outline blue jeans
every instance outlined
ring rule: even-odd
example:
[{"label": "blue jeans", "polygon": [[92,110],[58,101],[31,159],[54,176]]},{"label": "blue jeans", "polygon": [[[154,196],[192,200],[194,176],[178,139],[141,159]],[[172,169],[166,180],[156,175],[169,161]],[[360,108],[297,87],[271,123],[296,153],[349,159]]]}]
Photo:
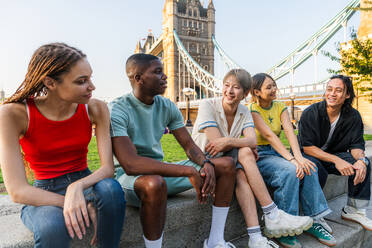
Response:
[{"label": "blue jeans", "polygon": [[257,165],[261,173],[266,184],[274,189],[274,201],[279,208],[292,215],[299,215],[299,201],[301,204],[304,215],[319,218],[328,214],[332,211],[328,207],[326,199],[320,186],[317,173],[312,172],[311,176],[305,175],[301,181],[296,176],[296,167],[290,162],[285,159],[272,148],[271,145],[261,145],[257,147],[259,158]]},{"label": "blue jeans", "polygon": [[[125,214],[126,203],[124,198],[124,194],[119,183],[115,179],[107,178],[100,181],[93,186],[84,191],[84,195],[87,202],[92,202],[96,205],[98,224],[97,231],[98,247],[105,247],[110,248],[115,247],[119,247],[120,238],[123,226]],[[22,208],[21,218],[26,227],[31,230],[34,234],[35,247],[52,247],[56,248],[69,247],[71,239],[67,231],[63,214],[63,209],[55,206],[29,206],[27,205]],[[89,175],[91,171],[87,170],[67,174],[53,179],[35,180],[34,186],[46,190],[60,194],[65,195],[68,185],[80,179]]]}]

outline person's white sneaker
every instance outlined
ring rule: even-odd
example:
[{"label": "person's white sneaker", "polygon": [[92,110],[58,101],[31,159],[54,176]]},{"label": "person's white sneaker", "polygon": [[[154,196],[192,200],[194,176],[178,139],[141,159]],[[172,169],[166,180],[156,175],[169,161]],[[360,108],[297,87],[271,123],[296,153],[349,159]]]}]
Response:
[{"label": "person's white sneaker", "polygon": [[332,229],[324,219],[325,218],[321,218],[317,220],[314,220],[314,223],[317,223],[322,225],[325,230],[327,230],[331,235],[333,232],[333,230]]},{"label": "person's white sneaker", "polygon": [[349,206],[345,206],[342,210],[341,215],[342,219],[343,219],[355,222],[360,224],[363,228],[367,230],[372,231],[372,220],[367,217],[365,209],[361,210],[359,210],[353,207]]},{"label": "person's white sneaker", "polygon": [[254,243],[249,240],[248,245],[249,248],[279,248],[279,247],[276,243],[272,241],[267,239],[266,237],[262,237],[259,241],[255,242]]},{"label": "person's white sneaker", "polygon": [[205,239],[204,241],[203,248],[236,248],[233,244],[229,242],[219,243],[215,246],[213,247],[209,247],[208,244],[208,239]]},{"label": "person's white sneaker", "polygon": [[277,218],[273,220],[264,215],[265,221],[265,227],[264,232],[265,236],[270,238],[274,237],[278,238],[282,236],[286,236],[291,235],[289,236],[300,235],[304,230],[308,230],[312,226],[313,222],[312,218],[307,216],[296,216],[285,213],[284,211],[279,209]]}]

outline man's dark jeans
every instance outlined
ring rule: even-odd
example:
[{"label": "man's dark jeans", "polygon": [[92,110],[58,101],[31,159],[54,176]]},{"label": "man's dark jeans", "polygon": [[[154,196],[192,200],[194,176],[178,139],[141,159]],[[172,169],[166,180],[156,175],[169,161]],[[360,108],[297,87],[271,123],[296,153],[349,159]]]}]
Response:
[{"label": "man's dark jeans", "polygon": [[[371,169],[370,164],[367,166],[367,170],[365,178],[363,182],[356,185],[355,186],[353,181],[355,177],[355,172],[353,176],[349,176],[348,181],[348,205],[350,205],[358,208],[367,206],[370,199],[370,179]],[[336,169],[335,164],[319,160],[309,155],[303,154],[305,158],[306,158],[312,161],[316,164],[318,168],[318,172],[319,182],[322,188],[325,186],[326,181],[329,174],[341,175],[341,173]],[[354,164],[356,161],[349,152],[341,152],[333,154],[334,155],[350,163],[350,164]]]}]

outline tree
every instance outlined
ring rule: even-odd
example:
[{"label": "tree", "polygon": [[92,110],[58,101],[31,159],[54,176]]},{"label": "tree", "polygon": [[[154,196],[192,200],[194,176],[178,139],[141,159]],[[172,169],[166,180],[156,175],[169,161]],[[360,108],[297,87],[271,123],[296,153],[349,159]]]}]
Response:
[{"label": "tree", "polygon": [[359,96],[366,96],[368,100],[372,102],[372,85],[371,81],[372,77],[372,38],[359,38],[356,37],[347,43],[341,45],[341,49],[340,52],[341,58],[340,62],[341,66],[341,72],[352,77],[353,79],[354,85],[356,92],[357,100]]}]

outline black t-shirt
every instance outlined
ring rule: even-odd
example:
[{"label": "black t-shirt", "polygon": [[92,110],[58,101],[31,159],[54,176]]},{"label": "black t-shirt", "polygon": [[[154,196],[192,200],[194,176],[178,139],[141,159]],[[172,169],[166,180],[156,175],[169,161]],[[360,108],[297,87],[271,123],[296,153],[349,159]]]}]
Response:
[{"label": "black t-shirt", "polygon": [[[352,149],[358,148],[364,150],[365,150],[365,142],[363,138],[363,131],[364,129],[361,117],[358,111],[351,107],[344,106],[341,110],[341,113],[333,134],[329,143],[329,145],[325,151],[332,154],[340,152],[346,152]],[[299,124],[298,140],[301,147],[308,146],[314,146],[321,148],[326,143],[330,130],[330,123],[326,109],[326,102],[324,101],[313,104],[306,109],[304,111],[301,116]]]}]

